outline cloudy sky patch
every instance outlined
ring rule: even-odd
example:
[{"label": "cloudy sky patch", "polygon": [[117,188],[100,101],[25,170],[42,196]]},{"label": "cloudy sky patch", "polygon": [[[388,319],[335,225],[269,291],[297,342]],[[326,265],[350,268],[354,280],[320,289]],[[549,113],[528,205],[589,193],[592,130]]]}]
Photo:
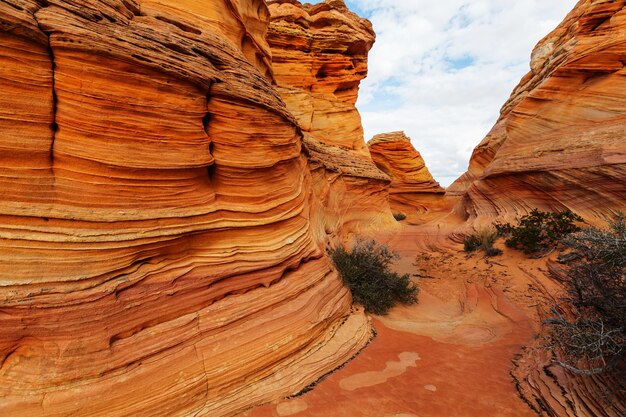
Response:
[{"label": "cloudy sky patch", "polygon": [[446,186],[466,170],[472,150],[486,135],[497,119],[501,107],[521,78],[529,69],[530,54],[535,44],[558,25],[575,4],[576,0],[443,0],[435,2],[423,0],[347,0],[348,7],[370,19],[377,34],[377,42],[370,53],[368,78],[362,82],[357,106],[362,114],[366,140],[378,133],[400,130],[404,130],[424,157],[429,168],[436,179]]}]

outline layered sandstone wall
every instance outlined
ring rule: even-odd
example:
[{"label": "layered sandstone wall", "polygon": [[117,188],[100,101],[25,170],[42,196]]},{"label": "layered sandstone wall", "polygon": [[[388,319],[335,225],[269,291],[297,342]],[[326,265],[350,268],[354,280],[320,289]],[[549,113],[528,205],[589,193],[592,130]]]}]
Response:
[{"label": "layered sandstone wall", "polygon": [[421,155],[413,146],[404,132],[393,132],[389,133],[376,135],[367,143],[373,160],[377,167],[391,178],[391,184],[389,190],[391,205],[394,211],[401,212],[409,216],[410,221],[429,219],[436,213],[446,210],[448,206],[445,191],[432,176]]},{"label": "layered sandstone wall", "polygon": [[463,200],[457,208],[466,218],[490,220],[499,217],[512,217],[523,214],[536,207],[551,210],[572,209],[588,219],[602,218],[608,211],[626,208],[626,146],[623,138],[626,133],[626,29],[626,1],[581,0],[561,24],[538,44],[532,54],[531,71],[524,77],[502,109],[499,121],[473,153],[468,172],[447,189],[449,195],[463,196]]},{"label": "layered sandstone wall", "polygon": [[265,38],[270,16],[263,0],[224,0],[208,2],[177,0],[1,0],[0,5],[0,333],[0,415],[32,415],[149,416],[230,415],[246,407],[295,392],[353,355],[369,339],[369,327],[363,314],[351,314],[351,298],[332,269],[310,221],[312,182],[302,150],[302,132],[273,86],[270,50]]},{"label": "layered sandstone wall", "polygon": [[272,51],[274,72],[279,92],[305,134],[304,144],[310,157],[309,167],[315,184],[312,205],[316,207],[313,220],[320,237],[330,244],[353,234],[368,235],[379,231],[398,227],[392,216],[388,200],[389,178],[374,165],[364,140],[360,116],[355,106],[360,82],[367,74],[367,55],[376,38],[370,22],[351,12],[342,0],[327,0],[318,4],[302,4],[295,0],[272,0],[268,2],[272,18],[267,38]]},{"label": "layered sandstone wall", "polygon": [[[581,0],[558,27],[541,41],[533,51],[530,72],[523,78],[501,110],[501,116],[489,134],[475,149],[467,172],[447,189],[447,195],[462,198],[454,210],[468,220],[465,226],[481,227],[498,219],[511,220],[535,208],[546,210],[574,210],[590,223],[605,224],[606,216],[612,212],[626,210],[626,69],[626,1]],[[625,409],[623,398],[615,390],[620,384],[607,375],[578,376],[552,365],[550,354],[545,348],[543,338],[539,337],[517,357],[512,374],[516,380],[519,393],[536,412],[551,416],[622,416]],[[550,280],[552,274],[541,274],[529,288],[529,295],[538,310],[538,323],[554,315],[549,307],[560,304],[559,290],[547,291],[548,286],[561,288]]]}]

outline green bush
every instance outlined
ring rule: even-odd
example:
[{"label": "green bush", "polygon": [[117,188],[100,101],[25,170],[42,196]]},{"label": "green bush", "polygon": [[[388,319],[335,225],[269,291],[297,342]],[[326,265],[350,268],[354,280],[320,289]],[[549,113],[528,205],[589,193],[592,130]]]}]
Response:
[{"label": "green bush", "polygon": [[481,242],[479,237],[478,236],[473,234],[468,236],[464,239],[464,251],[466,252],[470,252],[470,253],[475,251],[481,246]]},{"label": "green bush", "polygon": [[467,236],[464,240],[464,252],[473,252],[480,249],[489,257],[501,255],[502,251],[494,247],[493,246],[498,236],[497,232],[487,229],[483,229],[478,234],[474,234]]},{"label": "green bush", "polygon": [[355,303],[363,305],[366,311],[374,314],[385,315],[396,303],[412,304],[417,302],[418,288],[410,279],[408,274],[400,275],[390,269],[391,265],[399,256],[384,245],[380,245],[373,241],[358,241],[349,252],[344,248],[339,248],[331,251],[331,257],[337,268],[344,282],[350,289]]},{"label": "green bush", "polygon": [[405,213],[399,212],[395,212],[394,211],[393,216],[396,219],[394,220],[400,221],[405,220],[407,217]]},{"label": "green bush", "polygon": [[538,255],[556,247],[559,241],[569,234],[579,231],[581,229],[574,223],[584,221],[581,217],[568,210],[560,212],[544,212],[534,209],[527,215],[522,217],[519,221],[517,227],[510,224],[495,224],[498,235],[507,237],[505,244],[509,247],[521,250],[528,255]]}]

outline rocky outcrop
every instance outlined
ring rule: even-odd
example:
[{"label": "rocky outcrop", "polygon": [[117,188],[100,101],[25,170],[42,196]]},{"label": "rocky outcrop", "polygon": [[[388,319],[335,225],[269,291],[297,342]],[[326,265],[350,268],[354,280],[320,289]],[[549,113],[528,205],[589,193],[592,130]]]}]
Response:
[{"label": "rocky outcrop", "polygon": [[[524,77],[502,109],[500,117],[493,129],[474,151],[468,171],[447,189],[447,194],[462,197],[455,210],[468,220],[467,225],[491,224],[496,219],[510,220],[536,208],[544,210],[572,210],[583,216],[588,223],[604,223],[605,216],[613,211],[626,210],[626,111],[626,1],[581,0],[560,25],[537,45],[532,54],[531,71]],[[551,416],[622,416],[626,406],[619,392],[621,384],[606,375],[576,376],[553,364],[543,338],[539,337],[518,356],[512,374],[516,380],[520,394],[536,412]],[[542,273],[530,289],[539,289],[528,296],[541,309],[537,324],[554,315],[549,308],[558,304],[560,284],[556,284],[557,290],[547,291],[546,286],[552,281]],[[559,276],[552,271],[550,276]]]},{"label": "rocky outcrop", "polygon": [[445,191],[434,179],[426,166],[425,161],[417,150],[413,147],[409,138],[402,132],[393,132],[389,133],[376,135],[367,143],[373,160],[377,167],[388,175],[392,180],[389,190],[391,204],[394,211],[405,213],[411,217],[418,214],[423,219],[428,212],[440,211],[446,207],[444,195]]},{"label": "rocky outcrop", "polygon": [[272,50],[274,71],[279,93],[305,133],[305,146],[310,157],[309,167],[313,176],[314,192],[312,203],[317,205],[315,222],[321,237],[326,236],[327,241],[332,243],[338,237],[354,234],[371,234],[384,229],[397,227],[387,200],[389,178],[378,170],[372,161],[364,139],[360,116],[355,106],[360,81],[367,75],[367,54],[373,44],[375,36],[370,22],[349,11],[343,0],[330,0],[314,5],[302,4],[295,0],[272,0],[268,2],[271,15],[271,22],[268,34],[268,41]]},{"label": "rocky outcrop", "polygon": [[251,405],[294,393],[352,356],[369,339],[369,326],[363,313],[351,313],[350,296],[332,269],[310,221],[311,179],[302,150],[302,132],[273,86],[270,50],[265,39],[270,13],[262,0],[202,2],[163,0],[0,0],[0,256],[0,415],[30,415],[149,416],[231,415]]},{"label": "rocky outcrop", "polygon": [[[515,381],[519,394],[533,410],[539,414],[553,417],[562,416],[584,416],[623,417],[626,412],[626,398],[623,393],[626,387],[625,372],[623,365],[605,372],[589,375],[573,373],[556,364],[554,360],[563,360],[560,356],[545,346],[550,339],[539,336],[529,342],[515,358],[511,375]],[[568,301],[569,297],[563,290],[563,284],[567,279],[567,269],[555,259],[540,263],[535,273],[529,273],[527,266],[519,267],[534,282],[527,289],[524,295],[527,299],[533,299],[532,305],[536,323],[545,323],[556,316],[555,311],[573,321],[577,317]],[[547,332],[549,326],[537,326],[537,332]]]},{"label": "rocky outcrop", "polygon": [[273,0],[268,2],[271,15],[271,23],[268,35],[268,41],[272,49],[274,72],[279,91],[290,111],[295,115],[301,128],[325,144],[344,148],[369,157],[364,139],[360,116],[355,106],[360,82],[367,74],[367,62],[368,52],[373,45],[375,36],[370,22],[349,11],[342,0],[329,0],[315,5],[301,4],[295,0]]},{"label": "rocky outcrop", "polygon": [[461,195],[464,199],[457,208],[466,218],[491,220],[497,217],[514,217],[536,207],[553,210],[572,209],[588,219],[600,218],[611,210],[624,209],[626,205],[626,147],[623,140],[626,129],[626,74],[623,63],[626,59],[626,1],[612,1],[582,0],[558,27],[538,44],[532,55],[531,70],[522,80],[502,109],[500,120],[473,153],[468,172],[447,189],[448,195]]}]

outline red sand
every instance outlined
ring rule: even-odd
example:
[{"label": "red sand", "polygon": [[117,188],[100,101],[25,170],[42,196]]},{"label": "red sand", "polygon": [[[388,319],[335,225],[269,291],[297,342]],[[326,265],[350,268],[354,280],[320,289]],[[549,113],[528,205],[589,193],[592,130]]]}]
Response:
[{"label": "red sand", "polygon": [[[402,253],[403,259],[398,265],[398,270],[432,276],[420,280],[421,292],[419,305],[397,307],[388,316],[373,318],[379,335],[358,357],[320,383],[311,391],[299,397],[256,408],[243,414],[248,417],[300,416],[365,417],[439,417],[469,416],[484,417],[522,417],[535,415],[517,395],[510,372],[514,355],[533,338],[532,320],[527,317],[529,311],[525,296],[529,283],[528,277],[518,268],[516,254],[508,252],[495,263],[485,260],[479,254],[468,257],[458,249],[442,252],[426,252],[418,236],[424,229],[408,228],[402,236],[392,239],[390,245]],[[420,254],[416,263],[414,254]]]}]

